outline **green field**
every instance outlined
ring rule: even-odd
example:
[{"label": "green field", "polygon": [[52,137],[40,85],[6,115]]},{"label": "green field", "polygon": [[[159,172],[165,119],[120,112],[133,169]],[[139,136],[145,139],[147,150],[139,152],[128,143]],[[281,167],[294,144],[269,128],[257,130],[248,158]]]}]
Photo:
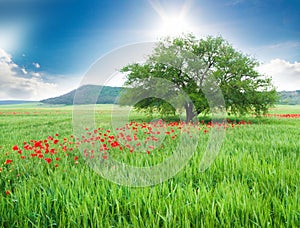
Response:
[{"label": "green field", "polygon": [[[218,155],[210,167],[204,172],[199,172],[199,166],[209,138],[211,129],[207,122],[199,125],[199,142],[196,150],[188,164],[175,176],[159,184],[148,187],[129,187],[116,184],[100,176],[87,165],[81,152],[76,147],[76,142],[84,140],[73,135],[72,106],[45,106],[38,104],[28,104],[24,105],[0,105],[0,227],[300,227],[300,148],[299,144],[300,118],[254,117],[247,117],[246,124],[238,124],[241,118],[226,125],[226,136]],[[178,142],[176,135],[182,136],[177,127],[167,126],[164,131],[168,132],[162,140],[164,146],[152,150],[148,153],[134,152],[130,153],[130,148],[111,149],[111,156],[120,161],[137,166],[158,164],[171,155]],[[110,119],[110,105],[98,105],[96,109],[96,128],[100,127],[94,135],[112,134],[107,123]],[[137,137],[142,138],[142,126],[153,117],[147,117],[131,112],[131,119],[138,129]],[[290,113],[300,113],[300,106],[277,106],[271,113],[285,114]],[[106,153],[102,151],[94,154],[105,159]],[[47,143],[49,147],[50,152],[46,151]],[[88,152],[87,156],[95,155]]]}]

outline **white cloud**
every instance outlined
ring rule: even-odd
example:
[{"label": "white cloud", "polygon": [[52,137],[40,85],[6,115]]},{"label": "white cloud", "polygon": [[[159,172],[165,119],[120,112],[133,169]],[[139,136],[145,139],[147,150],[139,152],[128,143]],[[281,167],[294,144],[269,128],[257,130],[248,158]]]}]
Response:
[{"label": "white cloud", "polygon": [[284,42],[278,43],[267,45],[263,48],[268,49],[280,49],[284,48],[288,49],[293,48],[299,48],[300,46],[300,42],[296,41],[288,41]]},{"label": "white cloud", "polygon": [[230,5],[234,6],[239,4],[244,3],[244,0],[232,0],[228,2],[227,5]]},{"label": "white cloud", "polygon": [[40,77],[42,75],[38,72],[34,72],[30,74],[34,77]]},{"label": "white cloud", "polygon": [[298,60],[300,56],[300,42],[289,40],[291,41],[287,41],[278,43],[274,43],[266,45],[251,47],[246,47],[242,48],[247,52],[245,53],[255,53],[255,58],[259,59],[262,61],[269,61],[273,59],[274,59],[274,57],[281,59],[286,59],[284,60],[291,61]]},{"label": "white cloud", "polygon": [[278,59],[273,59],[267,63],[266,63],[262,65],[258,68],[258,71],[262,73],[272,77],[273,79],[273,83],[277,88],[278,91],[282,91],[284,90],[289,91],[296,90],[300,90],[300,63],[298,62],[291,63],[291,62],[280,59],[276,58]]},{"label": "white cloud", "polygon": [[62,84],[54,82],[47,82],[43,80],[41,72],[27,72],[26,69],[20,67],[12,61],[11,56],[7,52],[0,48],[0,100],[13,99],[35,100],[39,100],[60,95],[74,88],[67,88],[66,83]]},{"label": "white cloud", "polygon": [[21,69],[22,72],[24,72],[22,73],[26,75],[28,73],[26,69],[24,68]]},{"label": "white cloud", "polygon": [[39,63],[35,63],[34,61],[33,66],[34,64],[35,68],[39,69],[37,68],[40,68],[40,64]]}]

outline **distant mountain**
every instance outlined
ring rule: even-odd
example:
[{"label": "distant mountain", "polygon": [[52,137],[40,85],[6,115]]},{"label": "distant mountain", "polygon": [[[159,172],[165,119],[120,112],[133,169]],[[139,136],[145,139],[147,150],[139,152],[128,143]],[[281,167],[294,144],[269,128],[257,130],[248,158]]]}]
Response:
[{"label": "distant mountain", "polygon": [[[83,85],[76,90],[72,90],[72,91],[66,94],[56,97],[43,100],[39,101],[47,104],[60,104],[71,105],[73,104],[75,93],[76,95],[76,104],[94,104],[97,99],[97,104],[111,104],[115,103],[116,98],[118,97],[122,88],[123,87],[98,86],[100,85]],[[101,96],[99,96],[99,93],[101,89]]]},{"label": "distant mountain", "polygon": [[38,101],[34,101],[20,100],[0,100],[0,105],[12,105],[17,104],[32,103],[36,102]]},{"label": "distant mountain", "polygon": [[300,90],[295,90],[297,91],[284,91],[278,92],[279,96],[279,99],[278,104],[289,105],[300,105]]},{"label": "distant mountain", "polygon": [[[74,97],[76,93],[76,104],[94,104],[97,97],[97,104],[111,104],[115,103],[116,98],[118,97],[123,87],[98,86],[100,85],[83,85],[76,90],[72,90],[72,91],[66,94],[57,97],[46,99],[39,102],[50,104],[58,104],[73,105]],[[300,89],[295,91],[284,91],[278,92],[279,96],[279,100],[276,104],[293,105],[300,105]],[[101,96],[98,96],[100,91],[101,89]],[[1,105],[1,100],[0,103]],[[14,101],[17,102],[19,101]]]}]

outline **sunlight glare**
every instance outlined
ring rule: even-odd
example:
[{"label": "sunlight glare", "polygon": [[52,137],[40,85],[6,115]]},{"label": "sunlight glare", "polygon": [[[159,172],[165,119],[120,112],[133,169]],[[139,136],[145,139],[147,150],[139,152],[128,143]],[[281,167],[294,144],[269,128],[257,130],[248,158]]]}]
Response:
[{"label": "sunlight glare", "polygon": [[4,49],[6,51],[12,51],[17,50],[21,43],[21,38],[24,32],[24,28],[20,27],[22,26],[6,25],[8,26],[2,27],[0,29],[0,48]]}]

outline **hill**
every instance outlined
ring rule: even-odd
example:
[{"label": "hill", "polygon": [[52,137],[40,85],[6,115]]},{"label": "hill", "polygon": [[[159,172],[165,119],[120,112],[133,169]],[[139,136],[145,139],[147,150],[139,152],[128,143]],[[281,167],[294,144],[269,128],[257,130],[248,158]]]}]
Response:
[{"label": "hill", "polygon": [[[95,85],[83,85],[76,90],[72,90],[72,91],[66,94],[56,97],[43,100],[39,101],[47,104],[59,104],[72,105],[73,103],[74,97],[76,93],[76,104],[91,104],[95,103],[95,98],[98,97],[97,102],[97,104],[111,104],[115,103],[116,98],[118,97],[122,88],[120,87],[101,86]],[[101,89],[101,96],[98,96],[100,91]]]},{"label": "hill", "polygon": [[[76,90],[72,90],[72,91],[66,94],[56,97],[39,101],[48,104],[59,104],[72,105],[75,94],[77,94],[77,104],[93,104],[96,96],[97,98],[97,104],[114,104],[116,99],[119,95],[123,87],[98,86],[100,85],[83,85]],[[277,104],[284,105],[300,105],[300,89],[295,91],[284,91],[278,92],[279,98]],[[101,88],[101,95],[99,98],[98,96]],[[81,99],[79,99],[79,94],[80,96]]]},{"label": "hill", "polygon": [[300,90],[295,90],[297,91],[284,91],[278,92],[279,95],[279,99],[278,104],[285,105],[300,105]]}]

